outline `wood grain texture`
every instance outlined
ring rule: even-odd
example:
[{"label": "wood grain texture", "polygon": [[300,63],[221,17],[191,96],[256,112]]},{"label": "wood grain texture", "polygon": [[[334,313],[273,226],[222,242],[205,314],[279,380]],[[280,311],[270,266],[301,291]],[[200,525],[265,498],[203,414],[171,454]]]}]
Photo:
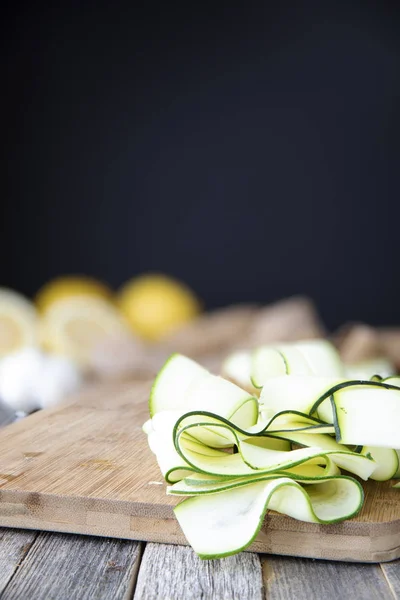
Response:
[{"label": "wood grain texture", "polygon": [[307,559],[299,559],[275,557],[264,557],[262,561],[266,600],[291,600],[295,598],[299,600],[321,599],[360,600],[392,600],[397,597],[392,592],[381,570],[379,565],[369,565],[342,563],[332,563]]},{"label": "wood grain texture", "polygon": [[[151,383],[127,383],[104,385],[81,394],[66,404],[50,410],[41,411],[8,426],[0,431],[0,526],[78,533],[165,543],[185,544],[185,539],[173,514],[173,508],[179,499],[165,495],[165,487],[154,456],[149,450],[141,426],[147,417],[147,400]],[[392,490],[390,482],[381,484],[370,481],[365,486],[366,500],[360,515],[352,520],[334,525],[309,524],[270,512],[257,539],[250,548],[251,551],[349,561],[378,562],[396,559],[400,556],[400,505],[398,491]]]},{"label": "wood grain texture", "polygon": [[400,599],[400,560],[394,562],[382,564],[381,567],[383,573],[394,596]]},{"label": "wood grain texture", "polygon": [[261,564],[258,555],[251,553],[245,553],[219,560],[202,561],[189,547],[148,543],[144,552],[137,582],[134,600],[163,600],[167,599],[180,600],[264,600]]},{"label": "wood grain texture", "polygon": [[27,531],[20,531],[9,529],[0,529],[0,595],[18,569],[20,565],[30,550],[37,536],[37,532]]},{"label": "wood grain texture", "polygon": [[36,600],[91,600],[100,598],[118,600],[132,597],[140,555],[140,544],[132,541],[89,538],[71,535],[41,533],[16,574],[5,588],[1,596],[2,600],[10,600],[34,598]]}]

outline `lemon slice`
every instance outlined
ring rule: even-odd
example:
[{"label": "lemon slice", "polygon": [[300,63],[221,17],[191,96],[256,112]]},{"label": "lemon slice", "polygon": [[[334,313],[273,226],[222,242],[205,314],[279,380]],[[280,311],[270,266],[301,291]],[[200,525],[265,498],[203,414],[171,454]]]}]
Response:
[{"label": "lemon slice", "polygon": [[0,288],[0,358],[25,346],[36,346],[38,339],[38,326],[36,309],[33,304],[28,299],[14,291],[4,288]]},{"label": "lemon slice", "polygon": [[145,339],[155,341],[196,317],[200,311],[200,304],[194,293],[184,284],[170,277],[159,274],[149,274],[140,276],[127,282],[120,290],[117,301],[120,308],[134,332]]},{"label": "lemon slice", "polygon": [[56,302],[65,298],[69,298],[79,296],[87,296],[108,299],[112,299],[112,293],[111,289],[101,282],[92,278],[84,276],[64,276],[53,280],[42,287],[37,294],[35,300],[37,306],[40,311],[44,312],[52,306]]},{"label": "lemon slice", "polygon": [[85,369],[90,365],[91,355],[96,345],[108,337],[126,334],[128,327],[115,307],[107,301],[100,298],[87,296],[60,299],[48,308],[41,321],[41,340],[43,345],[48,351],[62,355],[69,358]]}]

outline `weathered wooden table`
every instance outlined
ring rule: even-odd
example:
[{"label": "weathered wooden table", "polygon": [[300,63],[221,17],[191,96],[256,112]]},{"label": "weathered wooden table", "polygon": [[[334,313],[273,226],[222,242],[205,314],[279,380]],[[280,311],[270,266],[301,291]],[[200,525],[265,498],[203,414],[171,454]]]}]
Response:
[{"label": "weathered wooden table", "polygon": [[[400,561],[376,565],[331,562],[245,553],[217,561],[201,561],[189,547],[31,531],[0,529],[0,598],[4,600],[90,600],[115,600],[132,598],[136,600],[186,600],[197,599],[224,600],[299,599],[382,600],[400,598]],[[9,417],[0,411],[0,423],[6,424]]]}]

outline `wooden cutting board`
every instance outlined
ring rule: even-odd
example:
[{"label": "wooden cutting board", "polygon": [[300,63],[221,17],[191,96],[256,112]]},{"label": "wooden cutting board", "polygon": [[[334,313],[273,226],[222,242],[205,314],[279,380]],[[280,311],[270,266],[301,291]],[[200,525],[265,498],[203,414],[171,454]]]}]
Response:
[{"label": "wooden cutting board", "polygon": [[[153,455],[148,449],[146,437],[140,429],[147,416],[147,400],[150,384],[145,382],[96,387],[61,406],[36,413],[0,431],[0,526],[56,531],[160,542],[185,544],[185,539],[171,509],[180,500],[166,495],[164,483]],[[368,482],[365,486],[366,502],[359,516],[349,521],[334,525],[309,524],[270,512],[257,539],[249,549],[259,552],[347,561],[380,562],[400,558],[400,492],[391,489],[391,484]]]}]

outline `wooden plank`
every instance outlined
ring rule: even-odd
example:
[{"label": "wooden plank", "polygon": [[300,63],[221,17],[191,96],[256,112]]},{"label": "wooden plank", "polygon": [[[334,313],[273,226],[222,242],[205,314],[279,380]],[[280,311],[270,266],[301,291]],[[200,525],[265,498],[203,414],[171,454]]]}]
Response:
[{"label": "wooden plank", "polygon": [[185,600],[196,600],[200,598],[204,600],[264,600],[261,566],[259,556],[253,553],[245,553],[219,560],[202,561],[190,548],[183,546],[166,545],[149,543],[146,547],[141,564],[134,596],[134,600],[158,600],[162,599]]},{"label": "wooden plank", "polygon": [[263,557],[262,562],[264,583],[267,600],[291,600],[295,598],[299,600],[319,599],[362,600],[393,600],[394,596],[378,565],[353,564],[288,558],[272,557]]},{"label": "wooden plank", "polygon": [[5,588],[19,567],[21,562],[29,551],[37,536],[37,532],[27,531],[20,531],[9,529],[0,529],[0,594]]},{"label": "wooden plank", "polygon": [[[36,413],[0,430],[0,526],[56,531],[166,543],[185,544],[185,539],[173,514],[173,507],[181,499],[165,495],[165,486],[154,456],[149,450],[141,426],[148,416],[147,401],[150,383],[127,383],[102,386],[80,395],[66,404]],[[323,525],[301,522],[282,515],[269,513],[251,551],[349,561],[378,562],[400,558],[400,506],[398,491],[393,490],[390,483],[370,482],[365,483],[365,504],[359,516],[349,521],[333,525]]]},{"label": "wooden plank", "polygon": [[35,598],[35,600],[70,600],[75,597],[81,600],[103,599],[118,600],[131,597],[140,560],[140,544],[131,541],[94,538],[87,538],[71,535],[41,533],[17,572],[3,591],[2,600],[14,600],[18,598]]},{"label": "wooden plank", "polygon": [[382,564],[381,567],[383,573],[393,594],[396,598],[400,598],[400,560],[399,560],[392,563]]}]

